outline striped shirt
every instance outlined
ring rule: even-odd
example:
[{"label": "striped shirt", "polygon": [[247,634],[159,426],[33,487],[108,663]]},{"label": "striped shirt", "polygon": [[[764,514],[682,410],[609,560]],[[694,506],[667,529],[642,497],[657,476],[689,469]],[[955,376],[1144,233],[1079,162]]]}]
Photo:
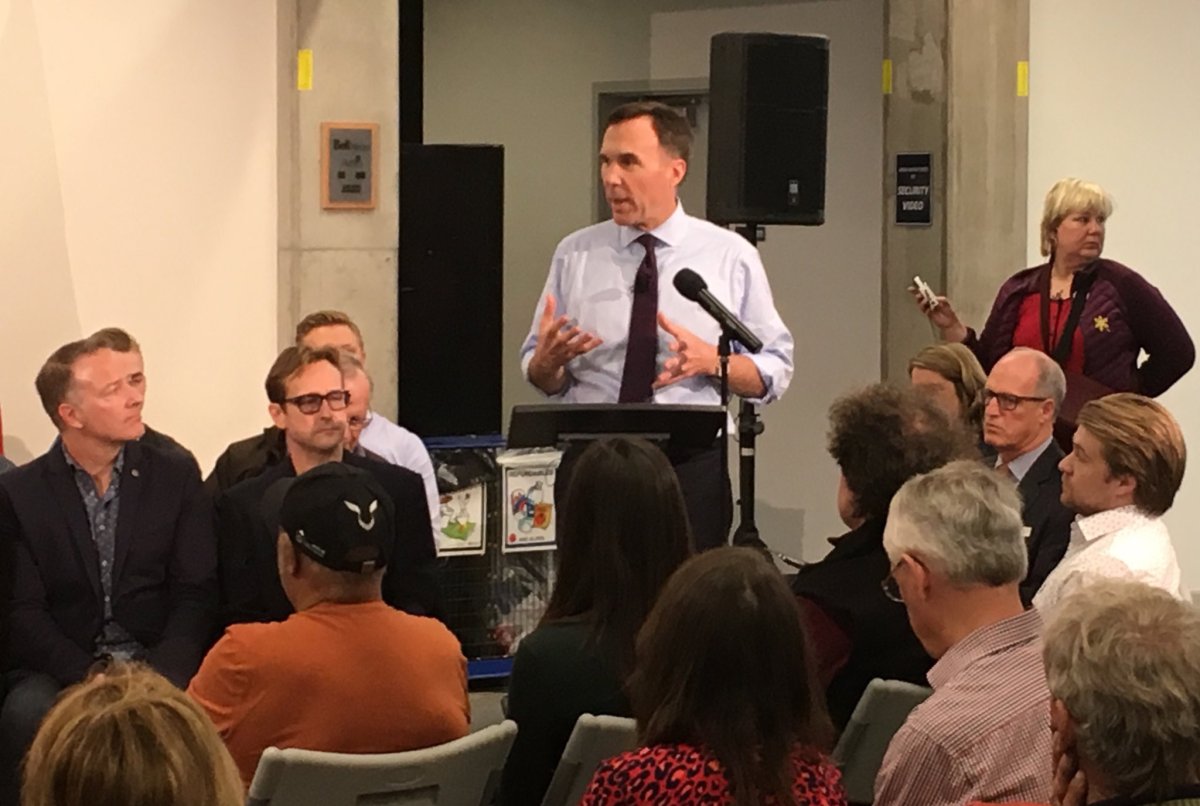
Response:
[{"label": "striped shirt", "polygon": [[875,805],[959,806],[971,800],[998,802],[1018,800],[1048,802],[1051,795],[1051,736],[1049,726],[1049,696],[1042,662],[1041,619],[1036,611],[1031,610],[977,630],[950,648],[927,674],[934,693],[911,713],[889,745],[875,784]]}]

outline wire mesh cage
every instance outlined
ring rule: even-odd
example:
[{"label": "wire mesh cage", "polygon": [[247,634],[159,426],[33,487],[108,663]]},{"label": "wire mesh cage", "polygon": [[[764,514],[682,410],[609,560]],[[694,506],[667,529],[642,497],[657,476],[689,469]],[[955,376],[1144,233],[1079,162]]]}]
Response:
[{"label": "wire mesh cage", "polygon": [[[459,639],[472,669],[507,670],[507,666],[483,665],[477,662],[510,659],[522,639],[535,629],[543,614],[555,579],[555,550],[508,552],[503,551],[506,505],[502,469],[497,463],[498,447],[463,447],[431,449],[443,505],[441,527],[443,538],[440,542],[440,568],[447,624]],[[464,533],[470,531],[471,547],[451,543]],[[465,507],[472,495],[482,498],[468,514]],[[481,523],[475,525],[473,518],[481,515]]]}]

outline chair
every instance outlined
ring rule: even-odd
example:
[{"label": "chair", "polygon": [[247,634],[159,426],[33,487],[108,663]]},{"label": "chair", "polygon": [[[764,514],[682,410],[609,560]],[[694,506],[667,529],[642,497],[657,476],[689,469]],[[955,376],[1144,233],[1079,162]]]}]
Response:
[{"label": "chair", "polygon": [[385,754],[347,754],[294,749],[267,748],[262,755],[249,790],[247,806],[359,806],[368,802],[372,806],[416,805],[459,806],[485,806],[490,803],[499,781],[504,764],[517,732],[517,723],[508,720],[464,737],[432,748]]},{"label": "chair", "polygon": [[579,717],[567,743],[542,802],[542,806],[567,806],[579,803],[596,769],[602,761],[637,747],[636,722],[632,719],[606,715],[583,714]]},{"label": "chair", "polygon": [[875,779],[890,741],[914,708],[930,696],[931,689],[900,681],[873,679],[858,702],[834,750],[833,758],[843,772],[843,783],[849,802],[868,804],[873,801]]}]

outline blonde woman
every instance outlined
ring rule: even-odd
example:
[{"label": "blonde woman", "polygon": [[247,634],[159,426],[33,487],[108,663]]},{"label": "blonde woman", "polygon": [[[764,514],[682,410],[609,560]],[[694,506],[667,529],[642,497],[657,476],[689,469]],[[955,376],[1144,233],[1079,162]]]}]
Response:
[{"label": "blonde woman", "polygon": [[27,806],[243,806],[245,796],[237,769],[207,715],[183,692],[148,667],[137,665],[118,665],[65,691],[43,722],[26,759],[21,804]]},{"label": "blonde woman", "polygon": [[918,352],[910,361],[908,367],[910,380],[914,388],[929,396],[947,415],[954,422],[963,422],[976,437],[981,436],[983,413],[982,393],[986,382],[986,375],[974,354],[963,344],[944,343],[931,345]]},{"label": "blonde woman", "polygon": [[[1114,391],[1130,391],[1153,397],[1162,394],[1192,367],[1195,357],[1194,344],[1178,315],[1159,291],[1132,268],[1101,257],[1107,221],[1114,207],[1109,193],[1095,183],[1071,178],[1058,181],[1047,194],[1041,225],[1041,251],[1048,262],[1016,273],[1002,285],[981,334],[961,322],[948,299],[941,297],[933,308],[916,293],[921,308],[946,341],[968,346],[988,373],[997,360],[1015,346],[1025,346],[1048,353],[1062,366],[1068,377],[1068,404],[1063,416],[1073,420],[1071,400],[1082,392],[1083,399]],[[1149,358],[1139,366],[1139,352],[1144,350]]]}]

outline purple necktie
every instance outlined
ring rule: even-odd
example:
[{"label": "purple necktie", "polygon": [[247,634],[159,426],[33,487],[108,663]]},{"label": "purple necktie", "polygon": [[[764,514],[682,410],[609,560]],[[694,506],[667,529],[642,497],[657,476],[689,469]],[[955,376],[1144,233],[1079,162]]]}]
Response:
[{"label": "purple necktie", "polygon": [[636,273],[625,362],[619,396],[619,403],[641,403],[650,401],[653,393],[652,385],[656,374],[657,358],[658,271],[654,252],[656,240],[651,234],[645,234],[636,239],[645,249],[645,256]]}]

